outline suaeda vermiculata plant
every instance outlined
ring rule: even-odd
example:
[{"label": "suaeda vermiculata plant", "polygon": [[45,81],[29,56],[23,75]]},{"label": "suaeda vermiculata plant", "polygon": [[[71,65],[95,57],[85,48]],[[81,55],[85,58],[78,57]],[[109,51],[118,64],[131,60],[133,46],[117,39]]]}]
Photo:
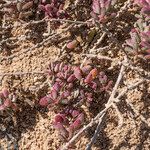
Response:
[{"label": "suaeda vermiculata plant", "polygon": [[59,134],[66,140],[70,139],[74,134],[84,123],[85,116],[84,113],[81,108],[82,105],[87,105],[87,107],[91,106],[91,104],[95,101],[99,100],[100,95],[104,92],[111,90],[111,87],[112,81],[109,81],[107,77],[104,72],[100,71],[96,68],[91,66],[92,65],[86,65],[82,67],[77,66],[73,66],[62,63],[56,62],[50,64],[48,70],[46,71],[48,75],[48,77],[52,80],[52,84],[50,92],[45,96],[40,99],[39,104],[44,107],[55,110],[57,113],[54,119],[53,124],[54,128],[59,131]]},{"label": "suaeda vermiculata plant", "polygon": [[0,92],[0,113],[3,113],[7,111],[14,111],[18,110],[18,108],[15,102],[16,100],[16,98],[14,94],[11,94],[6,88],[4,89]]},{"label": "suaeda vermiculata plant", "polygon": [[117,0],[93,0],[92,3],[92,10],[91,14],[93,18],[99,22],[105,22],[110,18],[114,16],[115,14],[110,11],[109,10],[115,5],[116,1]]},{"label": "suaeda vermiculata plant", "polygon": [[138,18],[137,22],[135,22],[134,27],[135,28],[131,30],[130,34],[131,38],[127,40],[126,41],[127,46],[126,49],[135,54],[139,55],[143,55],[145,59],[149,59],[150,57],[150,24],[150,1],[148,0],[135,0],[135,5],[137,5],[141,7],[141,10],[139,15],[136,15]]},{"label": "suaeda vermiculata plant", "polygon": [[64,18],[68,17],[68,15],[64,9],[64,1],[62,0],[23,0],[15,3],[13,2],[11,3],[10,1],[10,5],[7,6],[4,10],[5,12],[15,16],[18,17],[20,18],[18,19],[25,19],[29,17],[34,16],[33,19],[42,18],[38,16],[41,16],[42,12],[44,12],[44,17],[53,18]]}]

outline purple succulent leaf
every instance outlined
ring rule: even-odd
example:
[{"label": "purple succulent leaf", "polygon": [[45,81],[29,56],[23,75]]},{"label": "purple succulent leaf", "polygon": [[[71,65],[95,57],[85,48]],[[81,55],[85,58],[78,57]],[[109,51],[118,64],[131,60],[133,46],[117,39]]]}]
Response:
[{"label": "purple succulent leaf", "polygon": [[69,91],[66,91],[61,94],[61,98],[66,98],[72,95],[71,94]]},{"label": "purple succulent leaf", "polygon": [[87,83],[91,83],[91,82],[93,79],[92,74],[89,73],[85,79],[84,82]]},{"label": "purple succulent leaf", "polygon": [[54,82],[56,83],[52,86],[53,90],[54,90],[58,92],[60,91],[61,87],[60,83],[58,82]]},{"label": "purple succulent leaf", "polygon": [[65,138],[68,138],[68,132],[64,126],[63,127],[62,123],[58,123],[60,122],[56,123],[53,123],[54,128]]},{"label": "purple succulent leaf", "polygon": [[52,99],[56,99],[58,94],[56,90],[52,90],[51,93],[51,95]]},{"label": "purple succulent leaf", "polygon": [[48,106],[49,102],[49,98],[46,96],[42,98],[41,98],[39,102],[40,105],[44,107]]},{"label": "purple succulent leaf", "polygon": [[67,65],[66,64],[63,68],[63,71],[66,72],[68,70],[69,66]]},{"label": "purple succulent leaf", "polygon": [[146,7],[142,8],[141,12],[145,14],[150,15],[150,6],[148,7]]},{"label": "purple succulent leaf", "polygon": [[71,114],[73,118],[75,118],[81,113],[77,110],[70,110],[70,114]]},{"label": "purple succulent leaf", "polygon": [[67,82],[71,82],[70,83],[75,81],[76,78],[74,74],[73,74],[69,76],[67,80]]},{"label": "purple succulent leaf", "polygon": [[131,48],[133,46],[134,42],[132,39],[127,39],[126,42],[126,44],[130,46]]},{"label": "purple succulent leaf", "polygon": [[92,8],[94,13],[99,14],[100,14],[100,9],[101,11],[100,5],[100,1],[98,0],[93,0]]},{"label": "purple succulent leaf", "polygon": [[54,119],[54,121],[57,125],[57,123],[62,123],[62,124],[66,122],[67,119],[65,114],[57,114]]},{"label": "purple succulent leaf", "polygon": [[80,67],[75,67],[74,70],[74,74],[77,79],[80,80],[82,79],[82,73]]},{"label": "purple succulent leaf", "polygon": [[81,113],[77,118],[69,127],[69,139],[72,138],[74,132],[80,128],[84,122],[84,114]]},{"label": "purple succulent leaf", "polygon": [[111,81],[110,80],[105,88],[106,92],[107,91],[112,88],[112,86],[113,82]]},{"label": "purple succulent leaf", "polygon": [[54,71],[57,72],[59,71],[59,65],[61,64],[56,64],[54,68]]},{"label": "purple succulent leaf", "polygon": [[67,87],[68,90],[71,90],[73,87],[74,86],[73,83],[69,83]]},{"label": "purple succulent leaf", "polygon": [[146,32],[141,32],[141,37],[144,38],[145,41],[149,41],[150,43],[150,31]]},{"label": "purple succulent leaf", "polygon": [[97,88],[97,83],[92,81],[91,84],[92,89],[96,90]]},{"label": "purple succulent leaf", "polygon": [[150,42],[142,41],[140,44],[144,47],[149,49],[150,47]]},{"label": "purple succulent leaf", "polygon": [[5,98],[2,92],[0,92],[0,99],[4,99]]},{"label": "purple succulent leaf", "polygon": [[39,5],[38,8],[43,11],[47,11],[46,10],[44,5]]},{"label": "purple succulent leaf", "polygon": [[64,65],[63,61],[61,64],[60,62],[59,71],[62,71],[64,66]]},{"label": "purple succulent leaf", "polygon": [[7,98],[8,98],[9,94],[9,91],[7,89],[3,89],[2,92],[4,97]]},{"label": "purple succulent leaf", "polygon": [[150,59],[150,53],[149,55],[145,55],[144,58],[146,59]]},{"label": "purple succulent leaf", "polygon": [[89,74],[90,70],[91,72],[92,67],[89,65],[87,65],[81,68],[82,72],[82,73],[87,74]]},{"label": "purple succulent leaf", "polygon": [[11,107],[12,105],[12,101],[11,100],[7,98],[4,102],[4,106],[7,108]]},{"label": "purple succulent leaf", "polygon": [[0,111],[2,111],[6,109],[6,106],[4,105],[0,105]]},{"label": "purple succulent leaf", "polygon": [[99,79],[101,83],[106,83],[107,81],[107,77],[104,72],[100,72],[99,75]]}]

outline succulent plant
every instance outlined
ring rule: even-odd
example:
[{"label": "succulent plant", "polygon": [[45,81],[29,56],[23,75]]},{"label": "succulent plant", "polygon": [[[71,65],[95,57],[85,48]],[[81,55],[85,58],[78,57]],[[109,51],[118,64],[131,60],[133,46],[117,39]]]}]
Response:
[{"label": "succulent plant", "polygon": [[73,135],[84,123],[84,114],[77,110],[73,109],[66,109],[66,111],[62,113],[57,114],[54,119],[53,124],[54,128],[58,131],[60,136],[65,140],[69,140]]},{"label": "succulent plant", "polygon": [[134,27],[135,28],[131,30],[130,35],[131,38],[127,40],[126,41],[126,46],[127,44],[126,50],[130,50],[130,52],[132,52],[138,55],[142,55],[145,57],[143,58],[149,59],[150,57],[150,28],[149,24],[150,14],[150,0],[135,0],[135,4],[137,4],[141,7],[141,11],[139,15],[136,15],[138,18],[137,22],[135,22]]},{"label": "succulent plant", "polygon": [[11,110],[15,110],[16,111],[18,109],[16,104],[13,102],[15,97],[14,95],[10,94],[8,90],[7,89],[3,89],[0,93],[0,111],[3,111],[11,109]]},{"label": "succulent plant", "polygon": [[109,9],[116,3],[116,0],[93,0],[92,6],[92,10],[93,10],[91,13],[92,17],[97,20],[101,22],[106,22],[108,18],[108,16],[109,14],[109,18],[111,16],[114,16],[114,13],[109,13]]},{"label": "succulent plant", "polygon": [[141,8],[141,13],[148,16],[149,20],[150,18],[150,0],[135,0],[135,4],[139,5],[142,9]]},{"label": "succulent plant", "polygon": [[50,18],[64,18],[68,17],[68,15],[65,11],[64,8],[64,4],[63,0],[51,0],[50,2],[46,0],[45,0],[41,1],[41,2],[38,7],[39,7],[40,10],[44,11],[46,17],[47,16]]},{"label": "succulent plant", "polygon": [[[56,129],[60,130],[59,132],[64,136],[68,138],[71,138],[75,130],[77,130],[82,124],[83,116],[85,116],[77,111],[80,110],[80,106],[85,105],[90,106],[99,96],[99,94],[105,91],[109,91],[111,88],[112,81],[109,81],[106,76],[104,72],[100,72],[97,68],[93,68],[92,66],[88,65],[86,65],[81,68],[78,66],[73,66],[62,63],[56,62],[49,64],[49,67],[46,72],[51,79],[52,81],[52,86],[50,92],[45,96],[40,99],[39,104],[44,107],[52,108],[55,110],[63,110],[63,113],[59,113],[56,118],[54,122],[55,122],[54,125]],[[62,120],[67,120],[67,114],[72,116],[72,117],[76,116],[74,121],[68,123],[69,125],[68,129],[67,130],[64,126],[64,121]],[[60,121],[56,121],[59,117]],[[72,109],[75,110],[71,112]],[[60,122],[62,121],[63,123]]]}]

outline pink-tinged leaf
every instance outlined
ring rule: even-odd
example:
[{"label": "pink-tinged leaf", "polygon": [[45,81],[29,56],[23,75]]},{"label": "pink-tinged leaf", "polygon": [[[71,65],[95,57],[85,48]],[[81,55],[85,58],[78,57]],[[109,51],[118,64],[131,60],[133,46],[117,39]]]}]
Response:
[{"label": "pink-tinged leaf", "polygon": [[76,78],[74,74],[70,75],[70,76],[67,80],[67,82],[71,82],[70,83],[75,81]]},{"label": "pink-tinged leaf", "polygon": [[11,100],[7,98],[4,102],[4,105],[7,107],[11,107],[12,105],[12,104]]},{"label": "pink-tinged leaf", "polygon": [[62,72],[58,72],[57,75],[58,78],[63,79],[64,78],[64,74]]},{"label": "pink-tinged leaf", "polygon": [[146,50],[145,50],[147,54],[150,54],[150,49]]},{"label": "pink-tinged leaf", "polygon": [[80,94],[81,98],[85,98],[85,94],[84,90],[80,90]]},{"label": "pink-tinged leaf", "polygon": [[81,113],[79,111],[75,110],[70,110],[70,113],[74,119],[75,118]]},{"label": "pink-tinged leaf", "polygon": [[58,123],[60,122],[56,123],[53,123],[54,128],[65,138],[69,137],[68,136],[68,132],[62,124],[63,123]]},{"label": "pink-tinged leaf", "polygon": [[101,11],[100,5],[100,1],[98,0],[93,0],[92,8],[94,13],[99,14],[100,14],[100,9]]},{"label": "pink-tinged leaf", "polygon": [[134,42],[132,39],[128,39],[127,41],[126,39],[127,46],[128,44],[131,48],[133,46]]},{"label": "pink-tinged leaf", "polygon": [[0,94],[0,99],[4,99],[5,98],[2,92]]},{"label": "pink-tinged leaf", "polygon": [[66,98],[72,95],[71,94],[69,91],[66,91],[62,93],[61,98]]},{"label": "pink-tinged leaf", "polygon": [[141,32],[141,36],[146,40],[144,41],[150,41],[150,31],[146,32]]},{"label": "pink-tinged leaf", "polygon": [[106,91],[112,88],[112,86],[113,82],[111,81],[110,80],[105,88]]},{"label": "pink-tinged leaf", "polygon": [[150,48],[150,41],[149,43],[145,41],[143,41],[142,40],[141,45],[146,48]]},{"label": "pink-tinged leaf", "polygon": [[52,90],[51,93],[51,95],[52,99],[56,99],[57,97],[57,91],[56,90]]},{"label": "pink-tinged leaf", "polygon": [[92,83],[92,89],[96,90],[97,88],[97,83],[93,82]]},{"label": "pink-tinged leaf", "polygon": [[68,70],[69,66],[67,65],[66,64],[63,68],[63,71],[66,72]]},{"label": "pink-tinged leaf", "polygon": [[0,105],[0,111],[2,111],[6,109],[6,106],[4,105]]},{"label": "pink-tinged leaf", "polygon": [[146,59],[150,59],[150,54],[143,57]]},{"label": "pink-tinged leaf", "polygon": [[64,64],[65,63],[61,62],[59,67],[59,71],[62,71],[64,66]]},{"label": "pink-tinged leaf", "polygon": [[87,65],[81,68],[81,69],[84,74],[88,74],[91,70],[93,68],[89,65]]},{"label": "pink-tinged leaf", "polygon": [[73,123],[72,126],[73,124],[74,130],[75,130],[79,129],[84,122],[84,114],[80,114],[77,118]]},{"label": "pink-tinged leaf", "polygon": [[68,89],[69,90],[73,88],[73,83],[69,83],[67,87]]},{"label": "pink-tinged leaf", "polygon": [[49,98],[46,96],[42,98],[41,98],[39,102],[40,105],[44,107],[48,106],[49,102]]},{"label": "pink-tinged leaf", "polygon": [[89,73],[85,79],[84,82],[87,83],[91,83],[91,82],[93,79],[92,74]]},{"label": "pink-tinged leaf", "polygon": [[106,83],[107,81],[107,77],[104,72],[100,72],[99,75],[99,79],[101,83]]},{"label": "pink-tinged leaf", "polygon": [[54,121],[56,124],[59,123],[65,123],[66,121],[67,120],[65,115],[63,114],[57,114],[54,119]]},{"label": "pink-tinged leaf", "polygon": [[3,89],[2,92],[5,98],[8,98],[9,94],[9,91],[7,89]]},{"label": "pink-tinged leaf", "polygon": [[57,72],[59,71],[59,65],[61,64],[56,64],[54,68],[54,71]]},{"label": "pink-tinged leaf", "polygon": [[54,88],[52,89],[58,92],[60,91],[61,87],[60,83],[56,82],[55,83],[52,88]]},{"label": "pink-tinged leaf", "polygon": [[73,49],[76,48],[79,43],[77,40],[74,40],[72,41],[67,44],[67,48],[69,49]]},{"label": "pink-tinged leaf", "polygon": [[38,8],[43,11],[47,11],[46,10],[44,5],[39,5]]},{"label": "pink-tinged leaf", "polygon": [[91,103],[93,100],[92,95],[93,97],[92,93],[87,93],[86,92],[87,102]]},{"label": "pink-tinged leaf", "polygon": [[80,80],[82,79],[82,73],[80,67],[75,67],[74,70],[74,74],[77,79]]}]

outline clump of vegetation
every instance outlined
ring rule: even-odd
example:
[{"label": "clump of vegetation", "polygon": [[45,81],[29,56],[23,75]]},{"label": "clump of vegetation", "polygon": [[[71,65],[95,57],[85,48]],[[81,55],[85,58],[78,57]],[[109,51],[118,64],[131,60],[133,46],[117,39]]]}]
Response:
[{"label": "clump of vegetation", "polygon": [[106,22],[110,17],[115,16],[113,15],[115,14],[110,11],[109,10],[113,7],[116,2],[115,0],[93,0],[92,6],[92,10],[93,10],[91,13],[91,14],[94,19],[99,21],[100,22]]},{"label": "clump of vegetation", "polygon": [[[94,101],[98,101],[101,94],[106,92],[107,91],[111,90],[112,81],[108,80],[108,79],[104,72],[99,71],[97,68],[93,67],[90,65],[86,65],[80,68],[79,66],[73,66],[62,63],[54,62],[55,63],[51,63],[47,71],[48,76],[49,76],[52,81],[52,84],[50,92],[47,95],[40,99],[39,104],[42,106],[50,108],[54,110],[60,110],[56,116],[55,120],[54,121],[54,127],[59,131],[61,135],[67,139],[72,137],[73,133],[84,123],[84,115],[81,110],[81,106],[84,105],[91,106],[91,105]],[[65,123],[68,127],[69,125],[68,131],[64,126]],[[68,119],[68,115],[70,118],[72,119]]]},{"label": "clump of vegetation", "polygon": [[3,89],[0,93],[0,112],[2,113],[6,111],[10,111],[14,110],[14,111],[18,110],[18,108],[16,104],[15,103],[16,99],[14,94],[10,94],[8,90],[7,89]]},{"label": "clump of vegetation", "polygon": [[135,28],[131,30],[130,34],[131,38],[127,40],[126,41],[127,46],[126,49],[135,54],[140,55],[142,54],[145,57],[143,58],[149,59],[150,57],[150,28],[149,24],[150,14],[150,4],[149,0],[136,0],[135,3],[136,4],[138,4],[141,8],[140,14],[135,16],[139,17],[138,18],[137,22],[135,22],[134,27]]},{"label": "clump of vegetation", "polygon": [[51,0],[51,2],[47,1],[48,0],[43,0],[38,6],[39,9],[43,11],[44,11],[45,15],[45,17],[48,16],[50,18],[64,18],[68,17],[68,16],[64,9],[64,1],[60,0]]}]

